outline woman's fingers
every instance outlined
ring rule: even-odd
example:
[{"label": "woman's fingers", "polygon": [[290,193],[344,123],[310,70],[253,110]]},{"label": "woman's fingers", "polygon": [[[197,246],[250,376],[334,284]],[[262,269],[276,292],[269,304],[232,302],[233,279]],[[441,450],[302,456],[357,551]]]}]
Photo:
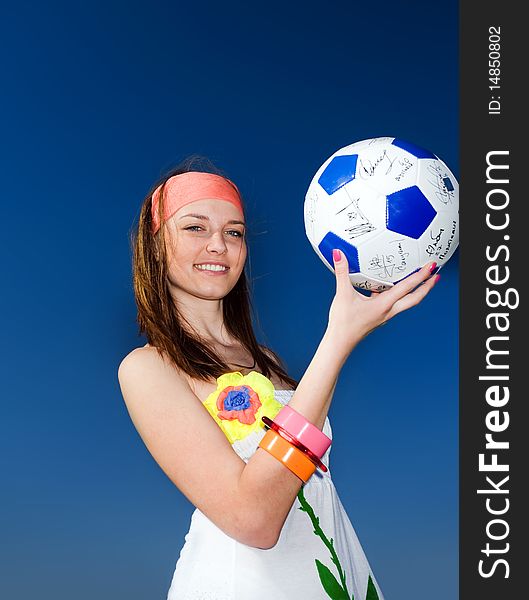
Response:
[{"label": "woman's fingers", "polygon": [[381,292],[372,292],[369,298],[357,291],[353,286],[349,277],[349,265],[345,253],[338,249],[333,249],[333,261],[336,280],[336,293],[329,312],[329,322],[337,322],[340,328],[347,330],[351,327],[369,332],[375,327],[383,324],[397,314],[419,303],[429,292],[438,280],[438,276],[431,276],[437,264],[433,262],[427,264],[421,269],[403,280],[388,290]]},{"label": "woman's fingers", "polygon": [[436,262],[429,262],[425,266],[415,273],[407,277],[392,287],[391,289],[387,290],[380,295],[380,298],[387,302],[390,306],[394,304],[405,297],[424,281],[428,279],[431,275],[436,266]]},{"label": "woman's fingers", "polygon": [[360,300],[364,300],[368,299],[353,287],[349,275],[349,267],[348,260],[344,252],[338,249],[333,249],[333,259],[336,282],[336,291],[334,303],[339,302],[337,303],[345,302],[348,306],[351,301]]},{"label": "woman's fingers", "polygon": [[348,261],[344,253],[338,249],[333,249],[333,258],[334,268],[336,280],[336,286],[337,292],[343,291],[344,287],[350,287],[350,282],[348,274]]},{"label": "woman's fingers", "polygon": [[420,285],[414,290],[395,302],[387,316],[388,320],[397,314],[419,304],[431,290],[440,278],[439,274],[432,276],[421,285]]}]

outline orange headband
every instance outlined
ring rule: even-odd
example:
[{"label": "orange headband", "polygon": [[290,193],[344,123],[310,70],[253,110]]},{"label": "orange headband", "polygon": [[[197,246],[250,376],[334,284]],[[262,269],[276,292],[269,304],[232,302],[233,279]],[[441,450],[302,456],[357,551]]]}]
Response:
[{"label": "orange headband", "polygon": [[[173,176],[166,181],[165,185],[163,222],[167,221],[178,209],[196,200],[209,199],[225,200],[235,205],[243,214],[243,210],[237,186],[229,180],[221,176],[211,173],[192,171]],[[152,203],[151,207],[153,236],[161,226],[158,209],[160,198],[161,185],[152,193]]]}]

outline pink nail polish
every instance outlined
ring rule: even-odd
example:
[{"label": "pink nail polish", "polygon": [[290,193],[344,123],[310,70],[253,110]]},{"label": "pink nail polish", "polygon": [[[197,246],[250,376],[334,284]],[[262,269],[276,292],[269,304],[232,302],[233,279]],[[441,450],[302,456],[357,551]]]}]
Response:
[{"label": "pink nail polish", "polygon": [[440,279],[441,275],[439,274],[438,273],[435,277],[434,283],[436,284]]},{"label": "pink nail polish", "polygon": [[435,269],[437,265],[437,264],[435,261],[429,268],[430,273],[432,273]]},{"label": "pink nail polish", "polygon": [[333,249],[333,258],[335,262],[339,262],[341,259],[341,255],[339,250],[337,249]]}]

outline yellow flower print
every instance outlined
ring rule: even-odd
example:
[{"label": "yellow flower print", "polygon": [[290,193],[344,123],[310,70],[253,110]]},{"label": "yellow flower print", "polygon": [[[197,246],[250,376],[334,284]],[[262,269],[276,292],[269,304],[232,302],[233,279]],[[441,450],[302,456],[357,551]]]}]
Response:
[{"label": "yellow flower print", "polygon": [[273,420],[283,405],[274,398],[274,387],[271,381],[260,373],[253,371],[244,376],[239,372],[232,372],[224,374],[217,379],[217,389],[209,395],[205,401],[204,405],[225,434],[231,444],[238,440],[243,439],[252,432],[265,427],[261,417],[266,416]]}]

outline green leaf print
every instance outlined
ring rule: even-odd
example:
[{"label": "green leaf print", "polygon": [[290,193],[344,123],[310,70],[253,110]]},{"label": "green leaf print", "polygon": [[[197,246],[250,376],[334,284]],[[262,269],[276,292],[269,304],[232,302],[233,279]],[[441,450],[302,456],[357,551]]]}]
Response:
[{"label": "green leaf print", "polygon": [[[302,485],[297,496],[301,506],[299,509],[307,513],[311,521],[314,528],[314,532],[323,542],[330,552],[332,561],[335,565],[338,571],[340,582],[339,582],[329,568],[317,559],[315,561],[319,576],[321,582],[325,591],[332,600],[354,600],[354,595],[349,596],[346,584],[346,576],[342,568],[334,547],[334,542],[333,538],[328,539],[319,525],[319,517],[316,516],[313,509],[304,496]],[[368,585],[365,600],[380,600],[375,586],[370,575],[368,581]]]},{"label": "green leaf print", "polygon": [[317,558],[315,560],[320,579],[325,590],[329,597],[334,600],[350,600],[348,593],[344,590],[328,567],[320,562]]},{"label": "green leaf print", "polygon": [[[341,584],[338,584],[336,579],[329,569],[325,567],[326,571],[330,575],[336,583],[342,595],[337,597],[330,595],[333,600],[340,600],[343,598],[347,600],[354,600],[353,596],[349,597],[349,593],[346,584],[346,576],[342,569],[338,557],[334,548],[334,542],[332,538],[329,540],[325,535],[319,524],[319,517],[316,516],[313,509],[304,496],[303,489],[303,485],[299,491],[297,496],[301,505],[300,509],[308,514],[314,528],[314,533],[321,538],[323,542],[330,552],[332,561],[337,568]],[[315,558],[320,580],[325,590],[329,595],[329,591],[327,586],[329,579],[324,580],[322,577],[322,571],[318,565],[324,566]]]},{"label": "green leaf print", "polygon": [[379,600],[379,596],[377,592],[374,584],[372,580],[371,576],[369,576],[367,592],[366,596],[366,600]]}]

